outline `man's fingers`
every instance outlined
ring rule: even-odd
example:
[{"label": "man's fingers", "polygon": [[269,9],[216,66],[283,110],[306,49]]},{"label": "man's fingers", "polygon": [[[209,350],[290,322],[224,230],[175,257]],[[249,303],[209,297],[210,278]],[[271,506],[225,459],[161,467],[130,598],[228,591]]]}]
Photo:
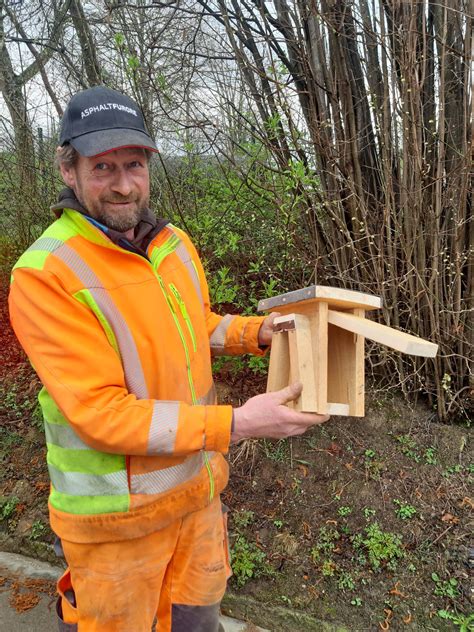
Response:
[{"label": "man's fingers", "polygon": [[298,398],[302,391],[303,386],[301,382],[295,382],[284,388],[279,391],[276,391],[274,394],[276,397],[278,404],[285,404],[288,402],[296,400]]}]

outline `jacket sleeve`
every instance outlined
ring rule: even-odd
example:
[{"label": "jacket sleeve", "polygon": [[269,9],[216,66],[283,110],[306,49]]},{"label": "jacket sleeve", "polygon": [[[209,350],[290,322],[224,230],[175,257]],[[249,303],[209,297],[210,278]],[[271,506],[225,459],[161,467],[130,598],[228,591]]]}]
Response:
[{"label": "jacket sleeve", "polygon": [[138,399],[127,387],[121,360],[93,312],[65,290],[59,278],[50,271],[18,267],[14,272],[9,301],[12,327],[46,389],[58,408],[57,415],[65,418],[79,438],[88,446],[103,452],[133,455],[183,455],[203,449],[225,453],[229,447],[232,410],[231,406],[209,405],[189,405],[183,402],[164,402],[152,399]]},{"label": "jacket sleeve", "polygon": [[248,353],[259,356],[265,355],[267,348],[260,348],[258,342],[258,333],[265,316],[242,316],[229,314],[224,316],[219,315],[211,310],[208,285],[203,267],[198,254],[192,242],[187,238],[189,248],[192,253],[199,279],[204,306],[207,327],[210,343],[211,352],[212,356],[227,355],[240,355]]}]

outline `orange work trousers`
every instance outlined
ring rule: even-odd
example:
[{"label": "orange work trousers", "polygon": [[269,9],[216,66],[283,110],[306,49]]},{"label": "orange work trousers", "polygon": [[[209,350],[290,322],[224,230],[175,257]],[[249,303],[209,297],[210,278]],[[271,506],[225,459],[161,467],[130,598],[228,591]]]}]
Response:
[{"label": "orange work trousers", "polygon": [[216,498],[207,508],[188,515],[162,530],[138,539],[96,544],[79,544],[61,540],[68,568],[58,582],[60,599],[58,603],[59,629],[65,632],[150,632],[155,623],[157,632],[218,632],[219,607],[230,572],[227,537],[226,516],[222,511],[220,499]]}]

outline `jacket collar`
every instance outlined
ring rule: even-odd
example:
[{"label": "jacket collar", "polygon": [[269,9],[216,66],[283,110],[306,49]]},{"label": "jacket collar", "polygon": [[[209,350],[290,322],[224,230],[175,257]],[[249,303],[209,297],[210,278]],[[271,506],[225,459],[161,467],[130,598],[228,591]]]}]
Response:
[{"label": "jacket collar", "polygon": [[60,191],[57,203],[51,206],[51,210],[59,218],[64,208],[68,208],[76,211],[80,213],[89,221],[105,233],[110,239],[114,243],[124,248],[146,256],[147,247],[154,238],[170,221],[162,218],[157,219],[154,213],[149,209],[145,209],[141,218],[135,229],[135,237],[131,240],[127,239],[123,233],[109,228],[88,215],[87,211],[80,203],[72,189],[66,187]]}]

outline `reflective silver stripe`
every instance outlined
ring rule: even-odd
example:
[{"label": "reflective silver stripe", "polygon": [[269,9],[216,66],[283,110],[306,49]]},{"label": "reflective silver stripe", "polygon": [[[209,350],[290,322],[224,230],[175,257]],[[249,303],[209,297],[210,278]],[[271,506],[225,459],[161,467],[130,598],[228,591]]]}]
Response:
[{"label": "reflective silver stripe", "polygon": [[204,464],[203,452],[199,452],[187,458],[183,463],[160,470],[156,470],[148,473],[133,475],[131,477],[131,494],[158,494],[169,490],[189,480],[199,474]]},{"label": "reflective silver stripe", "polygon": [[176,249],[175,252],[185,266],[190,276],[202,306],[204,305],[199,278],[197,274],[196,270],[192,262],[190,254],[186,247],[184,243],[180,239],[180,243]]},{"label": "reflective silver stripe", "polygon": [[68,424],[67,426],[48,423],[45,419],[45,428],[46,442],[52,444],[59,446],[63,448],[75,449],[90,450],[91,448],[80,439]]},{"label": "reflective silver stripe", "polygon": [[224,351],[226,336],[229,327],[232,321],[235,317],[235,315],[225,315],[221,321],[212,334],[210,338],[210,345],[211,351],[213,355],[223,355]]},{"label": "reflective silver stripe", "polygon": [[113,330],[118,344],[124,370],[126,384],[129,392],[134,394],[140,399],[146,399],[149,397],[144,375],[137,348],[131,333],[125,321],[105,289],[90,289],[91,293]]},{"label": "reflective silver stripe", "polygon": [[155,401],[153,408],[153,413],[149,433],[147,454],[151,455],[164,454],[170,454],[174,452],[178,423],[180,402],[174,401]]},{"label": "reflective silver stripe", "polygon": [[213,383],[209,391],[203,396],[197,399],[196,405],[212,405],[217,403],[217,396],[216,391],[215,384]]},{"label": "reflective silver stripe", "polygon": [[55,252],[55,256],[62,260],[65,264],[69,266],[86,287],[102,287],[102,284],[96,275],[77,253],[76,251],[66,244],[62,244],[64,245]]},{"label": "reflective silver stripe", "polygon": [[64,243],[63,241],[53,238],[44,237],[39,239],[31,245],[28,249],[28,251],[42,251],[53,252],[62,246]]},{"label": "reflective silver stripe", "polygon": [[118,344],[124,370],[126,384],[128,391],[134,394],[140,399],[148,399],[148,392],[143,371],[136,346],[131,333],[123,317],[104,288],[100,280],[91,269],[75,251],[67,245],[63,245],[60,249],[56,250],[54,254],[68,266],[88,289],[109,323],[115,335]]},{"label": "reflective silver stripe", "polygon": [[61,493],[78,496],[96,496],[129,495],[126,470],[121,470],[117,472],[101,475],[97,475],[74,472],[64,472],[52,465],[48,464],[49,475],[54,488]]}]

